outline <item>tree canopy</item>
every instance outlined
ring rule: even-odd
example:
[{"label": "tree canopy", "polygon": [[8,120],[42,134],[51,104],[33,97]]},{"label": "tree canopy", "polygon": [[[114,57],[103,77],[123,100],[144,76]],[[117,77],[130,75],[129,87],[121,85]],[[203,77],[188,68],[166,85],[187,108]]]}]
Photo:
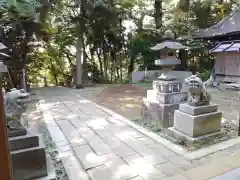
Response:
[{"label": "tree canopy", "polygon": [[[91,81],[99,83],[121,83],[128,82],[132,72],[136,70],[155,69],[154,61],[158,56],[150,51],[150,47],[160,40],[163,33],[168,29],[173,31],[177,39],[181,40],[185,44],[192,47],[187,53],[180,52],[180,56],[186,63],[184,70],[194,66],[200,71],[211,68],[213,59],[204,49],[210,43],[200,40],[193,40],[189,34],[195,30],[204,29],[218,22],[239,7],[238,1],[212,0],[95,0],[2,0],[0,3],[0,38],[2,43],[6,45],[8,49],[4,51],[10,55],[10,58],[4,59],[9,68],[9,70],[14,86],[21,85],[21,79],[26,78],[32,86],[37,86],[46,77],[50,83],[58,85],[62,83],[71,84],[77,71],[81,68],[81,81],[78,82],[85,84]],[[25,69],[27,73],[27,77],[22,77],[22,70]]]}]

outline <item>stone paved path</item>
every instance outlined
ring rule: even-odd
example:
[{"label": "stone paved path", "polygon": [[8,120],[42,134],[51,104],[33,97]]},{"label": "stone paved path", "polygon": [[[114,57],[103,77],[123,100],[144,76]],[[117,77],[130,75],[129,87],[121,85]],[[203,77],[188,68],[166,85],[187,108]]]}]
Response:
[{"label": "stone paved path", "polygon": [[119,116],[106,111],[92,102],[87,100],[76,94],[74,90],[58,87],[54,88],[44,88],[36,91],[41,98],[40,105],[43,112],[44,120],[53,139],[56,144],[60,156],[70,180],[201,180],[210,179],[240,166],[240,154],[238,146],[229,149],[215,154],[210,157],[200,159],[200,160],[190,162],[161,144],[148,137],[119,119]]}]

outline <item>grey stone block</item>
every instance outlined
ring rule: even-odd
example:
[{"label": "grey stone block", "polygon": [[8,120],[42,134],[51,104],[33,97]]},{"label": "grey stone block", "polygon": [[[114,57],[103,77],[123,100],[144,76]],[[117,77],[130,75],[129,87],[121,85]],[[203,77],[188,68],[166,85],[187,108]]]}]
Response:
[{"label": "grey stone block", "polygon": [[148,90],[147,93],[147,99],[151,101],[155,101],[159,103],[166,104],[171,104],[187,102],[188,95],[187,92],[182,92],[166,93],[158,93],[152,90]]},{"label": "grey stone block", "polygon": [[174,114],[174,128],[178,131],[191,137],[195,137],[199,136],[204,135],[215,132],[220,131],[221,127],[221,121],[222,113],[220,112],[214,112],[195,116],[176,110]]},{"label": "grey stone block", "polygon": [[13,179],[16,180],[29,180],[36,179],[42,177],[47,176],[47,167],[46,163],[45,150],[44,146],[39,146],[37,147],[20,150],[12,151],[11,150],[10,154],[12,162],[13,175]]},{"label": "grey stone block", "polygon": [[18,150],[22,149],[35,147],[39,146],[39,139],[37,138],[40,138],[36,135],[27,134],[27,135],[20,136],[9,138],[9,150],[11,151]]},{"label": "grey stone block", "polygon": [[195,115],[194,116],[208,113],[217,112],[218,108],[218,105],[214,104],[214,105],[196,106],[196,107],[186,104],[181,104],[179,107],[179,111],[181,111],[191,115]]},{"label": "grey stone block", "polygon": [[173,125],[174,111],[178,109],[179,108],[179,104],[162,104],[155,102],[153,102],[145,98],[143,98],[142,103],[142,116],[143,120],[148,121],[153,121],[151,120],[159,121],[161,127],[165,128],[172,127]]},{"label": "grey stone block", "polygon": [[157,96],[156,98],[157,102],[159,102],[163,104],[170,104],[181,103],[186,102],[188,97],[186,92],[176,92],[174,93],[157,93],[156,96]]}]

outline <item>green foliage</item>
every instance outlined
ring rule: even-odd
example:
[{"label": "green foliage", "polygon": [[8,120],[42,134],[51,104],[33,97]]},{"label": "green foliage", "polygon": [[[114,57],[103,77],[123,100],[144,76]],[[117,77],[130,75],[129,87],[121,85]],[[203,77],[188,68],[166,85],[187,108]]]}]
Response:
[{"label": "green foliage", "polygon": [[208,80],[209,79],[211,75],[211,71],[209,70],[204,69],[203,72],[198,73],[198,76],[204,81]]},{"label": "green foliage", "polygon": [[14,19],[25,18],[33,17],[36,13],[36,9],[40,7],[41,5],[40,1],[38,0],[1,0],[0,3],[0,10],[2,13],[7,12],[10,19]]},{"label": "green foliage", "polygon": [[[0,5],[1,24],[8,24],[11,30],[7,32],[6,43],[13,50],[11,58],[19,61],[12,61],[12,64],[23,63],[27,63],[28,69],[29,80],[33,82],[38,78],[47,77],[50,84],[58,84],[67,80],[71,81],[73,68],[76,63],[76,49],[82,55],[83,63],[83,79],[91,79],[97,82],[120,83],[129,83],[131,72],[137,70],[149,70],[158,69],[154,64],[154,60],[159,58],[159,54],[151,51],[150,47],[154,46],[161,38],[162,34],[156,31],[156,27],[150,22],[148,26],[143,22],[148,18],[152,18],[152,22],[158,22],[154,13],[156,10],[149,7],[155,4],[155,0],[146,1],[144,0],[81,0],[77,1],[73,0],[45,1],[41,0],[1,0]],[[193,1],[189,0],[169,1],[162,2],[163,7],[162,11],[164,19],[160,32],[169,29],[173,31],[176,36],[181,42],[189,47],[189,51],[184,59],[188,67],[195,66],[197,71],[202,72],[202,78],[206,79],[213,63],[213,57],[209,55],[208,50],[211,44],[200,40],[194,40],[189,37],[189,32],[209,27],[225,17],[232,11],[234,2],[229,3],[223,1],[199,0]],[[123,24],[127,21],[135,24],[135,29],[125,32],[126,29]],[[27,44],[33,39],[39,43],[41,47],[28,47]]]}]

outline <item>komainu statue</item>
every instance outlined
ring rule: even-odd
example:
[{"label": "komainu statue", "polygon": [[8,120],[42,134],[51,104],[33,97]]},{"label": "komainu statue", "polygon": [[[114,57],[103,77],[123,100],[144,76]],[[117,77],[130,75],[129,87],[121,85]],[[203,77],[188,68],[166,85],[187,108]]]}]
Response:
[{"label": "komainu statue", "polygon": [[19,90],[18,90],[14,88],[9,92],[3,92],[4,105],[5,111],[5,116],[7,123],[8,129],[11,130],[17,130],[20,125],[20,119],[22,114],[30,101],[30,94],[28,93],[24,90],[23,89]]},{"label": "komainu statue", "polygon": [[194,106],[208,105],[210,100],[210,96],[206,88],[207,84],[206,83],[208,82],[203,82],[197,75],[193,75],[185,79],[185,83],[189,86],[188,89],[188,104]]}]

